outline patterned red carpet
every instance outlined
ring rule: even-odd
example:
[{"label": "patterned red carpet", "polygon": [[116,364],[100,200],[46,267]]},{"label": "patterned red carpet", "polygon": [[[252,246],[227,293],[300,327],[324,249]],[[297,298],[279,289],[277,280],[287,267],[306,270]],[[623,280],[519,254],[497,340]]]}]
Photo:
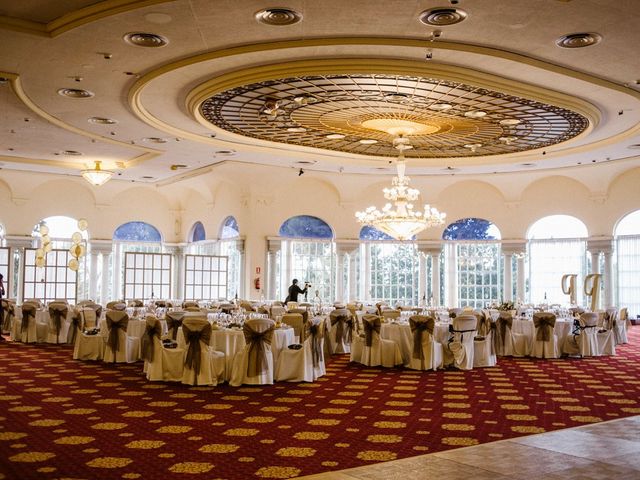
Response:
[{"label": "patterned red carpet", "polygon": [[524,359],[502,359],[498,367],[471,371],[416,372],[402,369],[384,370],[349,365],[346,356],[334,357],[328,367],[328,375],[316,384],[281,384],[256,388],[233,388],[226,385],[210,388],[146,382],[141,374],[142,364],[116,366],[72,361],[69,347],[0,343],[0,479],[154,479],[198,478],[216,479],[285,478],[333,470],[628,416],[640,413],[640,348],[640,327],[631,328],[631,344],[619,347],[617,357],[544,361]]}]

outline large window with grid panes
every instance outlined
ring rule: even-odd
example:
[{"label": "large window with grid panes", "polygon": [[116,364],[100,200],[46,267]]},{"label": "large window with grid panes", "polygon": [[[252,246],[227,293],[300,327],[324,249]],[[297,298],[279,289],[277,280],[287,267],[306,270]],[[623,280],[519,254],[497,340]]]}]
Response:
[{"label": "large window with grid panes", "polygon": [[227,292],[228,260],[227,256],[198,255],[188,254],[185,257],[185,300],[215,300],[228,298]]},{"label": "large window with grid panes", "polygon": [[172,261],[171,254],[152,253],[126,252],[124,260],[124,300],[137,299],[145,300],[159,298],[166,299],[171,298],[171,271]]},{"label": "large window with grid panes", "polygon": [[23,269],[24,267],[23,300],[35,298],[47,302],[58,299],[63,299],[71,303],[76,303],[77,297],[77,272],[68,268],[68,262],[72,258],[69,250],[53,249],[46,256],[46,263],[44,267],[36,267],[36,248],[27,248],[25,251]]}]

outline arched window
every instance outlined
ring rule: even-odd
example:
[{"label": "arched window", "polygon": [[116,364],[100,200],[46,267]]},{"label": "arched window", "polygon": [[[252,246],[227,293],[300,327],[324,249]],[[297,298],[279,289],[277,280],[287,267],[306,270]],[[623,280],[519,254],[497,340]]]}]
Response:
[{"label": "arched window", "polygon": [[190,231],[188,239],[189,243],[202,241],[206,239],[206,235],[204,225],[200,221],[196,221],[193,225]]},{"label": "arched window", "polygon": [[313,286],[307,294],[307,299],[310,303],[314,299],[316,290],[323,303],[330,303],[334,300],[335,254],[332,229],[326,222],[314,216],[300,215],[288,219],[281,225],[278,235],[292,239],[284,242],[280,257],[281,284],[280,293],[283,300],[292,279],[297,278],[302,282],[309,281]]},{"label": "arched window", "polygon": [[330,226],[325,222],[317,217],[304,215],[288,218],[281,226],[279,230],[280,237],[295,238],[333,239],[333,232]]},{"label": "arched window", "polygon": [[224,220],[221,227],[220,232],[220,239],[231,239],[239,237],[240,233],[238,223],[234,216],[227,216]]},{"label": "arched window", "polygon": [[145,222],[133,221],[121,225],[116,229],[113,235],[113,240],[129,242],[161,242],[162,238],[158,229],[151,225]]},{"label": "arched window", "polygon": [[366,278],[366,268],[362,276],[368,284],[364,285],[364,290],[371,292],[371,300],[375,302],[383,301],[393,306],[397,304],[408,305],[417,305],[421,299],[418,298],[419,261],[417,251],[416,244],[411,242],[400,242],[387,234],[371,226],[363,226],[360,231],[359,238],[368,242],[360,246],[360,257],[365,259],[369,266],[369,274]]},{"label": "arched window", "polygon": [[[564,274],[577,274],[583,279],[587,269],[586,246],[587,229],[583,222],[574,217],[566,215],[551,215],[540,219],[530,226],[527,234],[528,246],[529,300],[534,303],[568,303],[569,297],[562,292],[561,279]],[[578,302],[581,302],[582,290],[578,289]]]},{"label": "arched window", "polygon": [[449,303],[477,308],[482,308],[489,304],[501,301],[503,297],[501,276],[501,252],[500,243],[495,241],[501,238],[500,232],[496,225],[486,219],[476,218],[462,218],[448,225],[443,233],[443,239],[456,242],[445,246],[445,258],[455,258],[456,269],[455,276],[449,279],[457,288],[457,299],[447,299]]},{"label": "arched window", "polygon": [[615,255],[617,275],[615,276],[617,284],[617,305],[628,308],[630,317],[634,318],[640,314],[640,210],[636,210],[622,218],[616,226],[614,233],[615,239]]}]

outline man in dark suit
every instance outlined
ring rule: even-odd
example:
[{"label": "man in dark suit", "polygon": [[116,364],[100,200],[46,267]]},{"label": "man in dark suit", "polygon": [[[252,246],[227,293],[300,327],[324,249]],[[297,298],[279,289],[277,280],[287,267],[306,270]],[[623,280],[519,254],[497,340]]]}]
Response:
[{"label": "man in dark suit", "polygon": [[289,288],[289,293],[285,301],[285,306],[287,302],[298,302],[298,295],[302,293],[303,294],[307,293],[308,285],[309,284],[305,283],[305,288],[301,289],[298,285],[298,280],[293,278],[292,284]]}]

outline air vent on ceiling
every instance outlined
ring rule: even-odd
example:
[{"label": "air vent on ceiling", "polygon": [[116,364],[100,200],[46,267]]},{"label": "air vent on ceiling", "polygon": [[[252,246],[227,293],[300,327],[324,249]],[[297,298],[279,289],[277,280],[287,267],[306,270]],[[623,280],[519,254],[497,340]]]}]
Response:
[{"label": "air vent on ceiling", "polygon": [[73,150],[65,150],[58,153],[56,153],[56,155],[73,156],[81,156],[82,154],[81,152]]},{"label": "air vent on ceiling", "polygon": [[602,38],[600,34],[594,33],[576,33],[572,34],[564,35],[557,40],[556,41],[556,45],[563,48],[579,48],[591,46],[599,43]]},{"label": "air vent on ceiling", "polygon": [[163,47],[169,43],[168,39],[160,35],[150,33],[136,32],[132,32],[127,34],[123,37],[126,42],[132,45],[143,47],[154,48]]},{"label": "air vent on ceiling", "polygon": [[294,162],[294,164],[299,165],[314,165],[318,162],[314,160],[300,160],[302,161],[298,161]]},{"label": "air vent on ceiling", "polygon": [[168,140],[166,138],[156,137],[146,137],[148,138],[143,138],[143,141],[150,143],[154,143],[159,144],[167,143]]},{"label": "air vent on ceiling", "polygon": [[141,179],[146,180],[152,180],[156,178],[152,176],[151,176],[142,176]]},{"label": "air vent on ceiling", "polygon": [[90,117],[88,120],[89,123],[96,124],[102,124],[109,125],[118,124],[117,120],[112,119],[104,117]]},{"label": "air vent on ceiling", "polygon": [[296,24],[302,20],[302,14],[293,10],[285,8],[268,8],[255,13],[255,17],[258,22],[263,24],[275,26],[284,26]]},{"label": "air vent on ceiling", "polygon": [[425,11],[420,14],[419,18],[422,23],[432,26],[446,26],[459,23],[465,20],[468,14],[462,9],[446,7],[437,7]]},{"label": "air vent on ceiling", "polygon": [[62,88],[58,90],[58,94],[70,98],[90,98],[94,96],[94,93],[87,90],[80,89],[66,88]]},{"label": "air vent on ceiling", "polygon": [[232,156],[236,154],[235,150],[219,150],[213,153],[216,155],[219,156]]}]

